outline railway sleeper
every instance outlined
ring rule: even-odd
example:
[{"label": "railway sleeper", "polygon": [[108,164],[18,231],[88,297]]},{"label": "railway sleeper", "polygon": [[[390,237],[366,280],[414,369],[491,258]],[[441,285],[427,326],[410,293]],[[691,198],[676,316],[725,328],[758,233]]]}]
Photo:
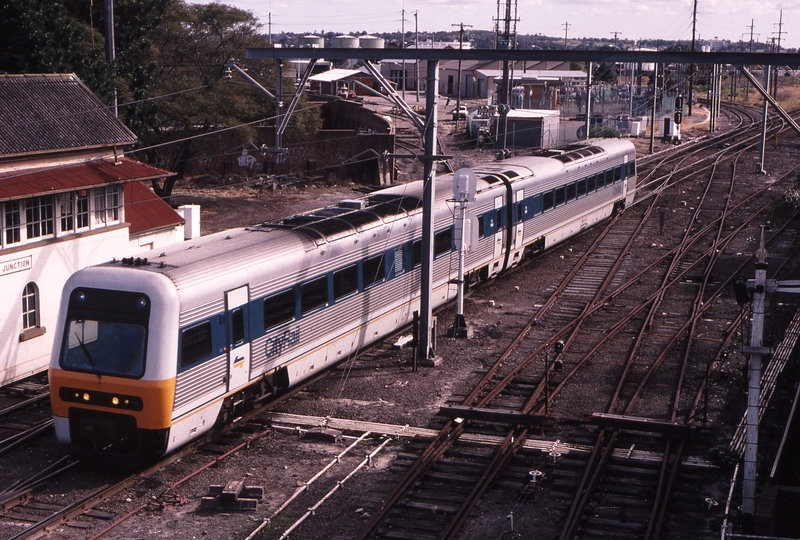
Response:
[{"label": "railway sleeper", "polygon": [[604,470],[610,476],[620,475],[626,477],[633,476],[641,478],[654,478],[658,476],[659,472],[658,468],[652,468],[609,463]]},{"label": "railway sleeper", "polygon": [[616,507],[633,507],[644,508],[649,510],[652,506],[652,502],[640,497],[619,497],[609,494],[602,497],[601,502],[607,505],[612,505]]},{"label": "railway sleeper", "polygon": [[475,474],[469,476],[457,474],[447,473],[436,471],[431,471],[426,476],[427,480],[459,484],[473,486],[478,478]]},{"label": "railway sleeper", "polygon": [[644,532],[645,524],[634,521],[624,521],[620,519],[616,519],[604,517],[587,516],[585,520],[587,527],[596,528],[605,528],[609,533],[616,529],[622,529],[631,532]]},{"label": "railway sleeper", "polygon": [[440,532],[449,521],[448,514],[427,510],[423,510],[412,508],[404,508],[400,506],[395,506],[390,516],[383,524],[390,529],[394,529],[394,532],[405,532],[406,534],[411,531],[425,531]]},{"label": "railway sleeper", "polygon": [[448,504],[444,502],[433,503],[411,500],[405,500],[399,504],[403,507],[424,511],[436,514],[436,513],[453,514],[457,512],[461,505],[459,504]]},{"label": "railway sleeper", "polygon": [[462,503],[464,499],[464,496],[450,491],[443,492],[442,490],[429,487],[420,487],[409,491],[408,496],[421,500],[431,500]]},{"label": "railway sleeper", "polygon": [[376,536],[379,537],[395,540],[438,540],[438,535],[426,535],[417,533],[409,532],[388,530],[383,528],[380,528]]}]

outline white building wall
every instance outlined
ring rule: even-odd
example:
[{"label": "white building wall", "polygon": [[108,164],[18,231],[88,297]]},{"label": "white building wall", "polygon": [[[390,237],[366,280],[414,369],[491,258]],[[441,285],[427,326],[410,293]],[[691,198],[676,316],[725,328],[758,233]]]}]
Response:
[{"label": "white building wall", "polygon": [[146,251],[154,251],[167,246],[185,241],[184,225],[178,225],[173,228],[165,229],[158,231],[135,236],[130,238],[128,252],[124,256],[129,256],[136,255],[146,257],[151,257],[155,255],[151,254],[147,254]]},{"label": "white building wall", "polygon": [[[32,243],[22,248],[14,248],[0,251],[0,333],[0,382],[5,383],[20,379],[47,368],[53,348],[53,339],[63,285],[69,276],[78,269],[110,260],[130,255],[128,228],[121,225],[67,237],[61,240],[52,240]],[[24,341],[19,340],[23,329],[22,310],[22,298],[25,287],[31,281],[38,287],[38,305],[39,325],[45,329],[44,333]]]}]

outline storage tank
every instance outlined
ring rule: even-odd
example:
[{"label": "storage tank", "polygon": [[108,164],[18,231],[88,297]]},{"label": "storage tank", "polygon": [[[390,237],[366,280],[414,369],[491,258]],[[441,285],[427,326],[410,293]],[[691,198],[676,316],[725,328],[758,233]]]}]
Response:
[{"label": "storage tank", "polygon": [[367,49],[383,49],[385,44],[385,40],[379,37],[370,35],[365,35],[360,37],[360,48]]},{"label": "storage tank", "polygon": [[356,37],[348,35],[340,35],[333,38],[332,43],[332,48],[358,48],[359,44],[359,39]]},{"label": "storage tank", "polygon": [[313,35],[306,35],[299,38],[298,43],[299,48],[324,48],[324,37]]}]

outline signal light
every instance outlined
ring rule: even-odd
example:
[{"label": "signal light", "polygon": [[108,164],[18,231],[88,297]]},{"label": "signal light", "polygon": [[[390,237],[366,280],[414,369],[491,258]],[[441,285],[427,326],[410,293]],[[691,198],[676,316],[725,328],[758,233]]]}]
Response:
[{"label": "signal light", "polygon": [[683,96],[680,95],[675,98],[675,108],[678,109],[682,109],[683,105]]},{"label": "signal light", "polygon": [[680,125],[682,122],[682,112],[678,111],[676,111],[674,115],[674,120],[675,124]]}]

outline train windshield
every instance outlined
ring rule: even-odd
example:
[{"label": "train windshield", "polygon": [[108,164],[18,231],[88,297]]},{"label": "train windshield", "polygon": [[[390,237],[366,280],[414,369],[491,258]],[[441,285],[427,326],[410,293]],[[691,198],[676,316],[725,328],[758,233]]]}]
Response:
[{"label": "train windshield", "polygon": [[144,325],[103,320],[69,319],[61,357],[61,366],[65,369],[93,373],[99,376],[106,375],[138,378],[144,374],[147,331]]}]

